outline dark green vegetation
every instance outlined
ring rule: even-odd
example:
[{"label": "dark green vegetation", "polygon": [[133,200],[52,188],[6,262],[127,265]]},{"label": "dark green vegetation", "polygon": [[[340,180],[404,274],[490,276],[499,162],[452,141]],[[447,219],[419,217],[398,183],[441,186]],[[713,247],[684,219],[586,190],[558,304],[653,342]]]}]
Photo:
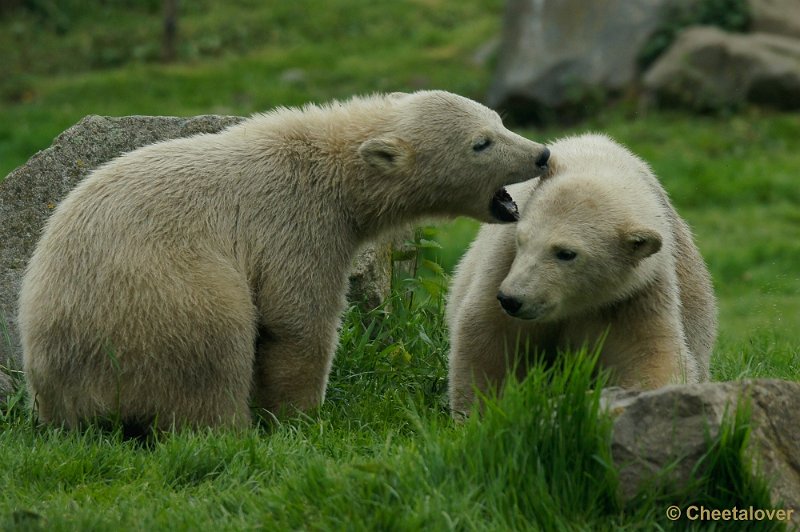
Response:
[{"label": "dark green vegetation", "polygon": [[[718,508],[750,505],[768,508],[762,485],[749,474],[740,457],[747,433],[746,415],[732,416],[704,462],[706,469],[689,491],[646,493],[626,506],[614,497],[617,475],[609,465],[608,419],[597,415],[596,394],[587,394],[591,356],[577,356],[554,370],[536,369],[524,384],[514,387],[481,418],[456,427],[445,412],[447,338],[438,286],[472,236],[476,224],[463,220],[420,233],[415,244],[441,263],[423,262],[411,282],[400,281],[391,312],[348,312],[325,406],[318,411],[239,434],[203,432],[162,436],[149,448],[94,430],[79,434],[35,427],[21,394],[0,412],[0,528],[17,529],[365,529],[590,529],[671,527],[663,512],[670,505],[702,504]],[[480,53],[500,29],[501,0],[323,1],[184,2],[177,64],[159,64],[160,2],[123,0],[99,2],[19,0],[25,7],[0,14],[0,47],[5,75],[0,77],[0,174],[4,175],[86,114],[238,114],[373,91],[443,88],[481,100],[492,70]],[[526,136],[544,141],[582,130],[604,130],[650,161],[683,216],[690,222],[712,271],[720,301],[721,335],[711,368],[716,379],[762,376],[800,379],[800,269],[800,191],[796,177],[800,162],[800,116],[750,110],[738,115],[699,118],[675,113],[639,114],[622,105],[570,129],[527,130]]]}]

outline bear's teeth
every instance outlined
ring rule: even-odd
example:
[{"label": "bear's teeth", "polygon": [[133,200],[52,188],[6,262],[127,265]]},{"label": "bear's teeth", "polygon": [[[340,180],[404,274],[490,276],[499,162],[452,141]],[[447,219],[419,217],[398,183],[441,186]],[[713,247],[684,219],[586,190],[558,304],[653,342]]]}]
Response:
[{"label": "bear's teeth", "polygon": [[490,210],[493,217],[500,222],[516,222],[519,218],[519,212],[516,204],[508,193],[505,188],[500,188],[495,192],[490,205]]}]

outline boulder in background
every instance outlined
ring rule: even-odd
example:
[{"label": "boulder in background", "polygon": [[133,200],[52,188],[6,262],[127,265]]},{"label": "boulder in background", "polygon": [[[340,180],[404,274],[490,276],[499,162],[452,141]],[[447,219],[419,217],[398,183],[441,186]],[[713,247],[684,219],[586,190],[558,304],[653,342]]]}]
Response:
[{"label": "boulder in background", "polygon": [[658,59],[644,76],[644,103],[648,105],[684,107],[699,111],[711,111],[736,108],[748,102],[785,110],[800,109],[800,39],[762,33],[746,34],[729,33],[713,27],[694,27],[684,31],[666,53]]},{"label": "boulder in background", "polygon": [[753,32],[774,34],[797,38],[800,38],[800,4],[795,0],[747,0],[751,18],[751,28]]},{"label": "boulder in background", "polygon": [[498,65],[488,96],[488,105],[505,110],[517,122],[542,121],[584,114],[582,106],[601,103],[608,95],[627,90],[638,77],[638,54],[648,39],[662,23],[666,7],[675,0],[509,0],[506,5],[503,36]]}]

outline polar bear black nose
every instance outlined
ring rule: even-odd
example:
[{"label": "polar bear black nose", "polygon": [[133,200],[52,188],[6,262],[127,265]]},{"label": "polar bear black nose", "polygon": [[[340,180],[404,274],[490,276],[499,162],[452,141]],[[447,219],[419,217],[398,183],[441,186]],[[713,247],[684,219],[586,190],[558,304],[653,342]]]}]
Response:
[{"label": "polar bear black nose", "polygon": [[497,299],[498,299],[501,305],[506,312],[511,315],[515,315],[519,311],[522,306],[522,302],[515,298],[514,297],[505,295],[501,290],[497,295]]},{"label": "polar bear black nose", "polygon": [[547,166],[550,156],[550,151],[546,146],[543,151],[540,155],[535,162],[536,166],[540,168],[543,168]]}]

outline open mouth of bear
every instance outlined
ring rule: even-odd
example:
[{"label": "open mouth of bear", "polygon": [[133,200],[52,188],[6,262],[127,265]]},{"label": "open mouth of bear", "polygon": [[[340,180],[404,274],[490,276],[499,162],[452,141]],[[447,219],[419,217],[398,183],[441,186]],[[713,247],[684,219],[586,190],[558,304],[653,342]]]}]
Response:
[{"label": "open mouth of bear", "polygon": [[490,211],[492,216],[497,220],[501,222],[515,222],[519,220],[519,214],[518,207],[504,187],[497,190],[494,194],[490,203]]}]

